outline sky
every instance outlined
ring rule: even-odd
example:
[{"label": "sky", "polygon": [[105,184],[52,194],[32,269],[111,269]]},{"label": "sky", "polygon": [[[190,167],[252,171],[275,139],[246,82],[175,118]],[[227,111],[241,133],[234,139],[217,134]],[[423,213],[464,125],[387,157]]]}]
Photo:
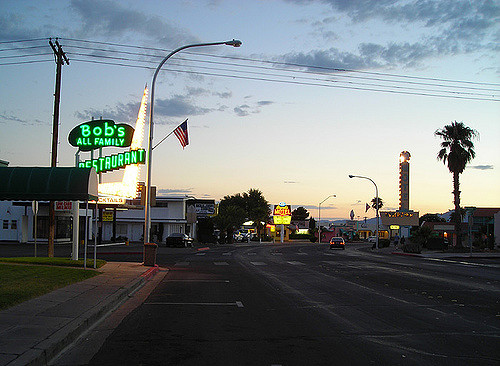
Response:
[{"label": "sky", "polygon": [[[410,151],[410,209],[424,213],[443,213],[453,208],[452,177],[445,165],[436,159],[440,142],[433,132],[456,120],[478,131],[479,139],[475,141],[476,156],[460,177],[462,206],[500,207],[500,2],[491,0],[372,0],[245,0],[137,1],[89,0],[53,1],[0,0],[0,159],[10,162],[10,166],[50,166],[55,76],[54,56],[47,39],[57,37],[71,64],[63,66],[59,133],[58,166],[74,166],[76,149],[66,139],[72,128],[95,117],[134,125],[145,85],[150,86],[155,68],[170,51],[182,45],[238,39],[243,42],[240,48],[225,46],[201,47],[179,52],[165,63],[156,82],[154,142],[158,142],[188,117],[190,144],[183,150],[173,134],[153,151],[152,183],[161,195],[186,195],[216,200],[257,187],[271,204],[285,203],[306,208],[317,219],[319,203],[332,194],[321,206],[321,219],[347,219],[352,209],[359,218],[375,216],[373,209],[365,213],[365,204],[375,196],[375,186],[368,180],[347,177],[350,173],[375,180],[386,210],[398,210],[399,153]],[[122,172],[105,174],[104,181],[120,180]],[[145,180],[146,168],[141,168],[141,179]],[[117,153],[111,147],[105,153]]]}]

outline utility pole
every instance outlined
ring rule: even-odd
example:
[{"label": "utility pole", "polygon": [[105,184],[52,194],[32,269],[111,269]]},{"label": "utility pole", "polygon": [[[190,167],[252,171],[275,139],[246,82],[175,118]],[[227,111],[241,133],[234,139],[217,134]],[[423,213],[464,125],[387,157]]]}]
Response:
[{"label": "utility pole", "polygon": [[[58,136],[59,116],[60,95],[61,85],[61,73],[63,64],[65,63],[69,66],[69,61],[56,37],[55,44],[49,38],[49,44],[54,52],[56,65],[56,79],[54,97],[53,127],[52,140],[51,163],[51,167],[56,167],[57,163]],[[55,222],[55,201],[49,201],[49,227],[48,250],[48,257],[54,257]]]}]

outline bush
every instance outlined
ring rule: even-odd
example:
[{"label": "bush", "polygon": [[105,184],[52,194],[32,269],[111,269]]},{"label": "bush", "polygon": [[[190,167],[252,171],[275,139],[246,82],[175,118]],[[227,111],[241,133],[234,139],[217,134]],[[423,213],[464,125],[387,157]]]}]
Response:
[{"label": "bush", "polygon": [[310,234],[290,234],[289,237],[291,239],[302,239],[309,240],[311,236]]},{"label": "bush", "polygon": [[432,237],[427,239],[424,245],[425,248],[433,250],[446,250],[447,246],[447,245],[444,240],[444,238],[436,237]]},{"label": "bush", "polygon": [[405,243],[402,247],[404,253],[415,253],[420,254],[422,249],[422,245],[417,242],[408,240]]},{"label": "bush", "polygon": [[389,247],[390,243],[390,240],[388,239],[380,239],[379,237],[379,248]]}]

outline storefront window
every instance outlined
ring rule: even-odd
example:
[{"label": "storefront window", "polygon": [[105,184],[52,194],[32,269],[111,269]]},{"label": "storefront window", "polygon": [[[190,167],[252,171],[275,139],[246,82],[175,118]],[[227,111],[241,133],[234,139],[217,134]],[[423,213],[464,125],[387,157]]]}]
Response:
[{"label": "storefront window", "polygon": [[17,230],[17,220],[12,220],[11,223],[11,230]]},{"label": "storefront window", "polygon": [[3,229],[8,229],[8,220],[3,220]]}]

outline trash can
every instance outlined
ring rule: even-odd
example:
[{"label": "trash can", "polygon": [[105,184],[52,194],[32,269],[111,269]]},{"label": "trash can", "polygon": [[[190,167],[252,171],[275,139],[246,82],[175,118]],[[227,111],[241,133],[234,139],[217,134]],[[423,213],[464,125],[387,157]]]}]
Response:
[{"label": "trash can", "polygon": [[154,243],[145,243],[144,246],[144,266],[155,266],[156,264],[156,256],[158,245]]}]

